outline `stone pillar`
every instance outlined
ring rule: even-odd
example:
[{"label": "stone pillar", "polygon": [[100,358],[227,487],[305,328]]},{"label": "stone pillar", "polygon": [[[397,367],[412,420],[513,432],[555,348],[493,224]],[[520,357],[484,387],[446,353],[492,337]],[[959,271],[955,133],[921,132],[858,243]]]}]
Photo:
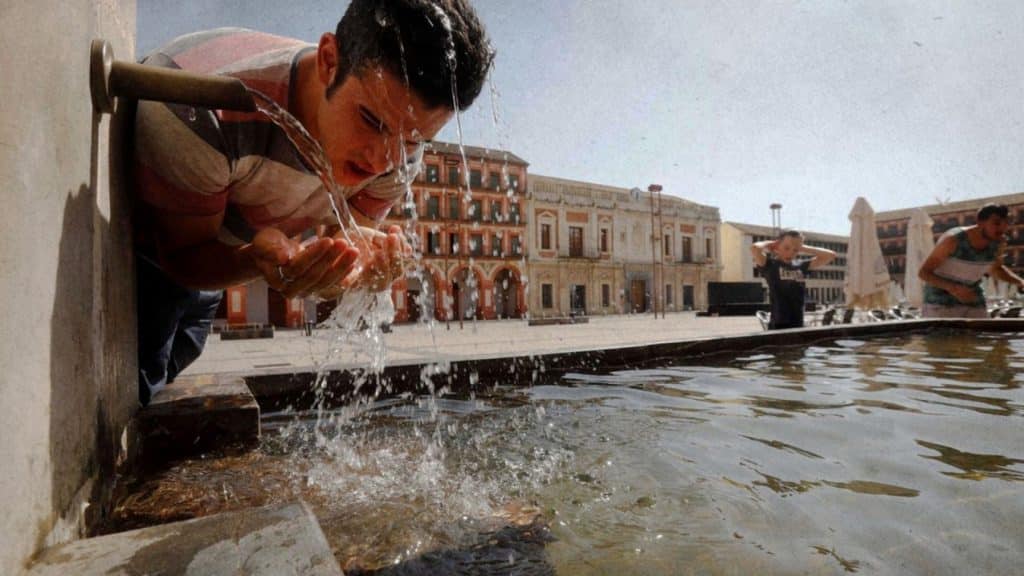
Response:
[{"label": "stone pillar", "polygon": [[135,0],[79,2],[8,0],[0,11],[0,35],[5,37],[0,66],[8,80],[0,83],[0,183],[5,207],[0,213],[0,362],[0,467],[0,574],[20,574],[31,555],[45,545],[80,537],[89,518],[103,506],[105,482],[122,453],[122,433],[138,402],[137,384],[134,271],[125,168],[123,105],[115,117],[94,115],[89,88],[89,47],[93,37],[109,39],[118,58],[135,58]]}]

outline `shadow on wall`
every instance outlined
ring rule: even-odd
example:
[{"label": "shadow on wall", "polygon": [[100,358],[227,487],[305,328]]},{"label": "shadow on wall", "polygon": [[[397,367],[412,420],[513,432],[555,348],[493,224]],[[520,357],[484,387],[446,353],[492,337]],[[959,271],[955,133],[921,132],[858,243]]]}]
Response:
[{"label": "shadow on wall", "polygon": [[[122,431],[137,407],[135,312],[135,283],[127,181],[122,152],[130,142],[124,127],[132,125],[133,107],[112,117],[106,147],[101,141],[101,117],[93,112],[90,148],[90,182],[68,192],[64,207],[51,323],[49,444],[52,473],[52,509],[59,518],[44,531],[59,541],[84,535],[105,513],[116,467],[126,459],[121,444]],[[91,503],[87,509],[78,507],[84,501]]]}]

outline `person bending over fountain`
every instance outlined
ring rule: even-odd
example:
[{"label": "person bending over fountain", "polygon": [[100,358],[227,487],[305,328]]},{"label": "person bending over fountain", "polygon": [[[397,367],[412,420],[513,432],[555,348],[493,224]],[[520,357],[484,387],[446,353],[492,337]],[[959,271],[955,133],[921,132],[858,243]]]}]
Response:
[{"label": "person bending over fountain", "polygon": [[1024,281],[1005,266],[1002,261],[1002,252],[1005,245],[1005,235],[1009,224],[1008,209],[1005,205],[987,204],[978,210],[975,225],[951,228],[942,235],[931,253],[921,266],[918,275],[925,284],[922,316],[932,318],[987,318],[988,314],[981,280],[986,273],[999,280],[1015,284],[1021,291]]},{"label": "person bending over fountain", "polygon": [[137,255],[140,401],[144,404],[201,353],[224,288],[261,278],[287,298],[314,296],[333,299],[351,288],[385,290],[401,271],[408,249],[397,226],[383,232],[374,230],[419,170],[424,142],[432,138],[454,114],[470,105],[480,93],[494,56],[482,25],[467,0],[353,0],[333,33],[323,33],[317,45],[245,29],[220,29],[181,36],[144,58],[145,64],[237,77],[290,112],[321,145],[337,185],[334,200],[348,205],[359,229],[341,230],[324,182],[299,155],[280,128],[263,115],[139,101],[135,123],[135,162],[137,191],[136,248]]},{"label": "person bending over fountain", "polygon": [[[801,328],[805,325],[803,316],[806,291],[805,279],[809,270],[819,268],[831,262],[836,256],[834,251],[804,245],[804,236],[797,230],[785,230],[775,239],[752,244],[751,251],[756,266],[760,268],[768,284],[771,312],[769,329]],[[811,259],[797,257],[801,254],[811,255]]]}]

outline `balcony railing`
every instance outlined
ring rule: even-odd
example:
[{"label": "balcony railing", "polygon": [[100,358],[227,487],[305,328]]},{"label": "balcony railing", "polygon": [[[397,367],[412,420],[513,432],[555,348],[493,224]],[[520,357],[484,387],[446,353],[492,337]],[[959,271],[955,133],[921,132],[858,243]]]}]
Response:
[{"label": "balcony railing", "polygon": [[585,246],[581,249],[563,248],[558,251],[558,256],[561,258],[576,259],[600,259],[601,256],[598,250],[594,247]]},{"label": "balcony railing", "polygon": [[[707,265],[714,264],[714,258],[712,257],[699,255],[689,258],[684,257],[674,261],[680,264],[686,264]],[[668,257],[666,257],[664,261],[668,261]]]}]

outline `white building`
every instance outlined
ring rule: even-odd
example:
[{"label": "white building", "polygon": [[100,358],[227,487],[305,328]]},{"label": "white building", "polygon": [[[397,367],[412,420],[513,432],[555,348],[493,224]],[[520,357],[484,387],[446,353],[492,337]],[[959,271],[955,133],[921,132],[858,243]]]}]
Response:
[{"label": "white building", "polygon": [[707,282],[718,280],[721,269],[718,244],[720,220],[717,208],[702,205],[663,193],[653,193],[531,174],[527,204],[529,304],[532,317],[563,316],[571,313],[606,314],[678,310],[704,308],[707,301]]},{"label": "white building", "polygon": [[[760,281],[766,283],[755,268],[750,250],[753,243],[776,238],[777,232],[772,227],[730,222],[726,222],[721,225],[724,268],[721,277],[724,282],[747,282]],[[831,263],[820,269],[810,271],[807,280],[807,301],[822,304],[842,303],[844,299],[844,284],[847,252],[849,237],[822,233],[802,231],[806,244],[831,250],[837,253],[837,258]]]}]

